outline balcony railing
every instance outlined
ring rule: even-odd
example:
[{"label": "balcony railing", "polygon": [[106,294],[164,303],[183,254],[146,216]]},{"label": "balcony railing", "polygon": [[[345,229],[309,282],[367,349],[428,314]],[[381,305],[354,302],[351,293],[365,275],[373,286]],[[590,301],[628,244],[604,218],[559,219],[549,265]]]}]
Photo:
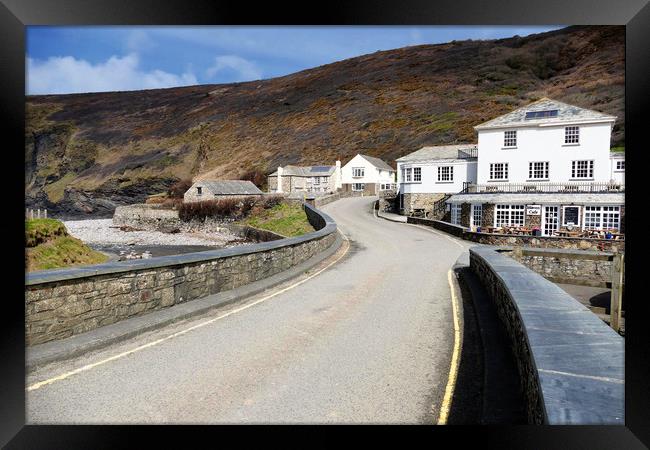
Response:
[{"label": "balcony railing", "polygon": [[477,158],[478,156],[478,149],[477,147],[474,147],[465,149],[461,150],[458,150],[458,159],[468,159]]},{"label": "balcony railing", "polygon": [[621,183],[591,182],[569,182],[565,183],[500,183],[478,184],[468,184],[460,193],[539,193],[549,192],[556,193],[617,193],[625,191],[625,185]]}]

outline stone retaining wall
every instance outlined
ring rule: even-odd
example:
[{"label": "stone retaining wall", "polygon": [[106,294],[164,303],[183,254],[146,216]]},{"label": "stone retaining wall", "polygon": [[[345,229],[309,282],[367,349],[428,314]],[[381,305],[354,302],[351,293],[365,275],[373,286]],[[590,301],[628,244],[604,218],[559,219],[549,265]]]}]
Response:
[{"label": "stone retaining wall", "polygon": [[78,334],[132,317],[234,288],[269,277],[300,263],[338,243],[336,223],[327,215],[306,205],[306,213],[315,231],[302,236],[243,246],[210,251],[88,266],[77,268],[49,270],[29,273],[26,277],[26,345],[33,345]]},{"label": "stone retaining wall", "polygon": [[160,205],[142,204],[133,204],[135,205],[119,206],[115,209],[113,217],[113,226],[126,226],[138,229],[161,231],[169,230],[178,228],[181,222],[177,210],[161,207]]},{"label": "stone retaining wall", "polygon": [[518,235],[512,235],[489,233],[483,233],[473,232],[468,228],[453,224],[444,221],[420,218],[408,217],[406,222],[420,224],[432,227],[447,232],[465,240],[487,245],[502,246],[522,246],[542,248],[551,248],[584,250],[601,251],[613,253],[623,253],[625,250],[625,241],[617,240],[576,238],[564,237],[557,237]]},{"label": "stone retaining wall", "polygon": [[524,247],[514,249],[506,254],[547,279],[556,283],[562,283],[601,287],[611,287],[612,275],[613,253],[573,250],[537,248],[530,248]]},{"label": "stone retaining wall", "polygon": [[595,424],[624,424],[624,340],[595,315],[557,286],[511,258],[499,253],[495,247],[479,246],[470,249],[470,266],[495,303],[499,319],[507,332],[517,364],[529,423],[578,425]]}]

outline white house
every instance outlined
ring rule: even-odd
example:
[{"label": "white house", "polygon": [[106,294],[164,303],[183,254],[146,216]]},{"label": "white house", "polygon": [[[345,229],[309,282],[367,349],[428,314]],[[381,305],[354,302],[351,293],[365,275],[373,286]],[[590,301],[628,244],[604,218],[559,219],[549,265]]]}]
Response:
[{"label": "white house", "polygon": [[616,117],[549,99],[545,98],[474,127],[478,134],[478,153],[477,184],[500,183],[537,183],[596,182],[609,183],[611,179],[610,146],[610,136]]},{"label": "white house", "polygon": [[476,181],[446,200],[450,206],[449,219],[452,223],[470,227],[498,227],[511,226],[538,227],[543,236],[579,229],[613,230],[624,231],[624,155],[620,156],[610,152],[611,133],[616,117],[545,98],[474,127],[478,133],[478,153]]},{"label": "white house", "polygon": [[384,191],[394,191],[395,187],[395,169],[379,158],[358,154],[341,168],[342,188],[345,191],[350,191],[364,195],[377,195]]},{"label": "white house", "polygon": [[447,196],[461,191],[467,184],[476,182],[477,160],[477,149],[476,144],[462,144],[460,145],[434,146],[424,147],[412,153],[397,159],[397,178],[399,189],[399,194],[398,198],[399,208],[407,214],[419,209],[430,211],[434,204]]}]

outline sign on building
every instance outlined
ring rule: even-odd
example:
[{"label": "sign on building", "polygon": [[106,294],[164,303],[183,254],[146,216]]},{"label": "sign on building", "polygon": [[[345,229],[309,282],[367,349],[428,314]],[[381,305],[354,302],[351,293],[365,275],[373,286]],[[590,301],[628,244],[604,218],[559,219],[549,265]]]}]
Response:
[{"label": "sign on building", "polygon": [[527,205],[526,208],[526,214],[529,215],[541,215],[541,205]]}]

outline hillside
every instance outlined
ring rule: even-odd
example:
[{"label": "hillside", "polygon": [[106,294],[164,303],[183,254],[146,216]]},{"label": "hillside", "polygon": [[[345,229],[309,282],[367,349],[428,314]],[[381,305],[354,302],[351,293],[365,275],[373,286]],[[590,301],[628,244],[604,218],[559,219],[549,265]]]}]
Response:
[{"label": "hillside", "polygon": [[624,26],[574,27],[530,36],[486,41],[458,41],[437,45],[423,45],[373,53],[270,80],[218,85],[204,85],[155,90],[27,97],[26,144],[26,205],[47,208],[52,212],[67,215],[111,213],[116,205],[141,201],[149,194],[160,192],[180,178],[202,175],[236,178],[252,167],[268,172],[283,164],[331,164],[338,158],[344,163],[358,152],[380,157],[394,165],[394,159],[424,146],[476,141],[473,126],[543,96],[617,115],[611,146],[624,146]]}]

